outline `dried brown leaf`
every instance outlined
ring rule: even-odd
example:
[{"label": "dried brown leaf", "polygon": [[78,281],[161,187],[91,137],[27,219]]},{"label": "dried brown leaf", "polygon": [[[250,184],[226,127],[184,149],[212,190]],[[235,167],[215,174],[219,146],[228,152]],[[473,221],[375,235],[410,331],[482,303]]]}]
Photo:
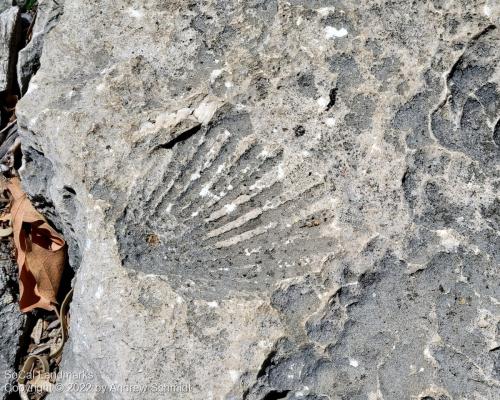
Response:
[{"label": "dried brown leaf", "polygon": [[50,393],[53,389],[54,385],[50,382],[50,374],[48,373],[42,373],[38,374],[35,374],[34,378],[27,383],[34,388],[36,392],[38,392],[42,391]]},{"label": "dried brown leaf", "polygon": [[13,232],[13,231],[12,227],[9,227],[5,228],[0,228],[0,237],[6,237],[10,236]]},{"label": "dried brown leaf", "polygon": [[43,321],[42,319],[38,319],[37,323],[36,323],[30,336],[33,340],[33,341],[36,345],[40,344],[40,340],[42,336],[43,330]]},{"label": "dried brown leaf", "polygon": [[35,209],[22,189],[19,178],[11,178],[4,185],[12,196],[11,215],[14,242],[17,252],[17,261],[19,269],[20,299],[20,307],[22,312],[27,312],[35,308],[42,308],[48,310],[54,310],[57,303],[56,297],[59,287],[65,260],[65,241],[48,223],[44,217]]},{"label": "dried brown leaf", "polygon": [[48,343],[35,348],[35,349],[30,352],[30,355],[38,355],[43,353],[51,349],[51,345],[52,344]]},{"label": "dried brown leaf", "polygon": [[56,319],[50,323],[47,328],[48,331],[52,330],[59,327],[60,325],[60,320],[58,319]]}]

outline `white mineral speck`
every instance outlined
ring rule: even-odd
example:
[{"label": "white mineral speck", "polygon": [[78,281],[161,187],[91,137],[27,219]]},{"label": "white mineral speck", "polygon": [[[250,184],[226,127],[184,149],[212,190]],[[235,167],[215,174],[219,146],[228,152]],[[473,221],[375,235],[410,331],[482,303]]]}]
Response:
[{"label": "white mineral speck", "polygon": [[325,120],[325,124],[330,127],[334,127],[336,122],[336,119],[332,117],[330,118],[326,118]]},{"label": "white mineral speck", "polygon": [[204,125],[208,124],[209,120],[210,121],[218,107],[218,102],[214,101],[203,101],[196,109],[193,114],[198,120],[200,122]]},{"label": "white mineral speck", "polygon": [[216,69],[212,71],[210,75],[210,79],[211,83],[214,83],[217,78],[222,74],[223,70],[221,69]]},{"label": "white mineral speck", "polygon": [[441,244],[445,249],[447,252],[451,252],[456,250],[460,244],[460,242],[455,236],[453,231],[449,229],[445,229],[443,230],[436,230],[436,232],[440,238],[441,240]]},{"label": "white mineral speck", "polygon": [[285,172],[283,166],[283,164],[279,164],[277,168],[278,169],[278,173],[277,175],[279,180],[283,180],[285,176]]},{"label": "white mineral speck", "polygon": [[240,375],[239,371],[233,370],[228,370],[230,377],[233,382],[237,382],[238,379]]},{"label": "white mineral speck", "polygon": [[337,28],[330,26],[328,26],[324,28],[325,36],[328,39],[336,38],[340,38],[346,36],[349,32],[344,28],[337,29]]},{"label": "white mineral speck", "polygon": [[144,14],[142,10],[134,9],[130,7],[126,10],[129,15],[134,18],[138,19],[142,18]]},{"label": "white mineral speck", "polygon": [[320,16],[327,16],[335,11],[335,7],[323,7],[316,10]]},{"label": "white mineral speck", "polygon": [[319,106],[321,111],[326,108],[326,107],[329,103],[329,97],[325,96],[323,96],[319,98],[318,97],[317,102]]},{"label": "white mineral speck", "polygon": [[303,397],[307,395],[308,395],[310,390],[308,386],[303,386],[301,390],[296,392],[296,396],[299,397]]},{"label": "white mineral speck", "polygon": [[199,194],[201,197],[205,197],[210,193],[209,189],[209,185],[205,185],[207,186],[204,186],[201,190]]}]

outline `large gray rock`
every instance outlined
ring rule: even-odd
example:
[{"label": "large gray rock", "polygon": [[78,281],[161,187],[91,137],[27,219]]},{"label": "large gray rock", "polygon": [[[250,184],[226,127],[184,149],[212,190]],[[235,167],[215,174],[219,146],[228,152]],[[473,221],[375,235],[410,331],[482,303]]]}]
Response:
[{"label": "large gray rock", "polygon": [[2,254],[0,261],[0,399],[4,399],[9,393],[15,392],[15,384],[17,369],[19,346],[23,336],[23,328],[25,321],[25,317],[21,314],[17,303],[18,299],[17,267],[14,260],[10,256],[12,250],[5,238],[0,244],[0,250]]},{"label": "large gray rock", "polygon": [[17,70],[17,78],[20,91],[23,95],[26,92],[30,79],[37,71],[40,66],[40,59],[43,48],[45,35],[56,25],[59,18],[63,11],[63,7],[64,1],[44,0],[38,0],[36,18],[33,27],[31,39],[25,47],[18,53]]},{"label": "large gray rock", "polygon": [[290,1],[202,2],[171,1],[125,2],[68,0],[58,24],[46,37],[40,68],[19,106],[18,116],[28,163],[23,173],[25,188],[51,202],[67,238],[76,274],[70,340],[64,352],[62,385],[51,399],[387,399],[497,399],[499,390],[499,189],[500,43],[498,8],[493,1],[387,2]]},{"label": "large gray rock", "polygon": [[12,0],[0,0],[0,12],[2,12],[6,10],[12,6]]},{"label": "large gray rock", "polygon": [[15,75],[16,56],[17,47],[20,35],[19,34],[20,24],[18,7],[11,7],[0,13],[0,92],[10,89]]},{"label": "large gray rock", "polygon": [[[14,261],[11,257],[11,249],[5,238],[0,244],[0,251],[2,255],[0,262],[0,399],[3,399],[15,390],[14,382],[17,369],[17,359],[24,321],[17,304],[17,269]],[[18,38],[19,20],[19,7],[12,7],[12,1],[0,1],[0,92],[11,88],[11,83],[15,73],[15,55]]]}]

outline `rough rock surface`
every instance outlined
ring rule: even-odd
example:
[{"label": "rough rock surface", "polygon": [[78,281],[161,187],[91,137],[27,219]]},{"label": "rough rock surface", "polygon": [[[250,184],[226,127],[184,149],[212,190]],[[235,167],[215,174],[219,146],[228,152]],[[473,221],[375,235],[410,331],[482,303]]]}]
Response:
[{"label": "rough rock surface", "polygon": [[385,399],[498,399],[500,388],[499,192],[500,100],[500,16],[495,1],[261,1],[109,1],[67,0],[57,26],[46,37],[40,69],[20,104],[18,114],[27,162],[23,176],[26,189],[53,205],[58,223],[69,240],[72,264],[77,271],[71,321],[71,338],[64,352],[62,392],[51,394],[51,399]]},{"label": "rough rock surface", "polygon": [[31,39],[27,45],[19,52],[17,64],[17,78],[20,91],[23,95],[27,90],[30,79],[36,73],[40,66],[40,58],[42,53],[45,35],[55,26],[63,10],[64,1],[44,0],[38,0],[36,19],[33,26]]},{"label": "rough rock surface", "polygon": [[17,373],[17,356],[20,340],[22,336],[25,317],[20,312],[17,303],[18,296],[17,283],[17,267],[14,260],[10,256],[12,250],[7,241],[4,240],[0,242],[0,250],[2,254],[0,261],[0,400],[9,393],[13,391],[14,387],[15,374]]},{"label": "rough rock surface", "polygon": [[[17,371],[18,354],[24,326],[27,318],[21,314],[17,304],[18,296],[17,267],[13,258],[8,239],[3,238],[0,242],[0,363],[0,399],[4,399],[14,388],[15,375]],[[12,5],[12,1],[0,1],[0,93],[13,89],[12,82],[15,78],[16,51],[19,40],[20,25],[19,8]],[[5,132],[1,135],[4,140]]]},{"label": "rough rock surface", "polygon": [[12,6],[12,0],[0,0],[0,12],[2,12],[6,10]]},{"label": "rough rock surface", "polygon": [[[20,27],[19,12],[19,7],[11,7],[0,13],[0,92],[10,89],[15,73],[16,60],[13,56],[17,47],[19,37],[18,32]],[[3,4],[0,4],[0,9],[3,8]]]}]

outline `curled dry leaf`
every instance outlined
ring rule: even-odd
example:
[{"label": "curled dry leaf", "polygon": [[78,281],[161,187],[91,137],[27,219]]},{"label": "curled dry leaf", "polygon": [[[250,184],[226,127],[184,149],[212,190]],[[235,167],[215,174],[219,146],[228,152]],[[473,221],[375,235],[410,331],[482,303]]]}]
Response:
[{"label": "curled dry leaf", "polygon": [[0,237],[6,237],[10,236],[13,232],[13,229],[10,227],[6,227],[8,228],[0,228]]},{"label": "curled dry leaf", "polygon": [[19,269],[20,301],[20,308],[22,312],[27,312],[35,308],[42,308],[48,310],[54,310],[57,303],[56,297],[59,287],[65,260],[65,241],[48,223],[45,219],[33,206],[22,189],[20,181],[17,177],[7,180],[4,184],[5,189],[9,191],[12,197],[11,209],[10,211],[14,242],[17,253],[17,262]]},{"label": "curled dry leaf", "polygon": [[33,379],[28,382],[30,386],[31,386],[38,392],[43,391],[48,393],[52,392],[54,386],[50,380],[50,374],[48,373],[40,373],[35,375]]},{"label": "curled dry leaf", "polygon": [[3,214],[5,215],[0,216],[0,237],[7,237],[11,235],[13,231],[11,225],[10,227],[11,219],[11,214],[9,213]]},{"label": "curled dry leaf", "polygon": [[11,219],[11,215],[10,213],[6,213],[0,216],[0,222],[6,222],[10,223]]},{"label": "curled dry leaf", "polygon": [[28,354],[32,355],[39,355],[50,350],[51,350],[52,343],[48,343],[37,347]]},{"label": "curled dry leaf", "polygon": [[60,321],[59,319],[55,319],[47,326],[47,330],[50,331],[54,329],[59,327],[60,325]]},{"label": "curled dry leaf", "polygon": [[43,320],[39,318],[31,334],[31,337],[36,345],[40,344],[40,340],[42,336],[43,330]]}]

